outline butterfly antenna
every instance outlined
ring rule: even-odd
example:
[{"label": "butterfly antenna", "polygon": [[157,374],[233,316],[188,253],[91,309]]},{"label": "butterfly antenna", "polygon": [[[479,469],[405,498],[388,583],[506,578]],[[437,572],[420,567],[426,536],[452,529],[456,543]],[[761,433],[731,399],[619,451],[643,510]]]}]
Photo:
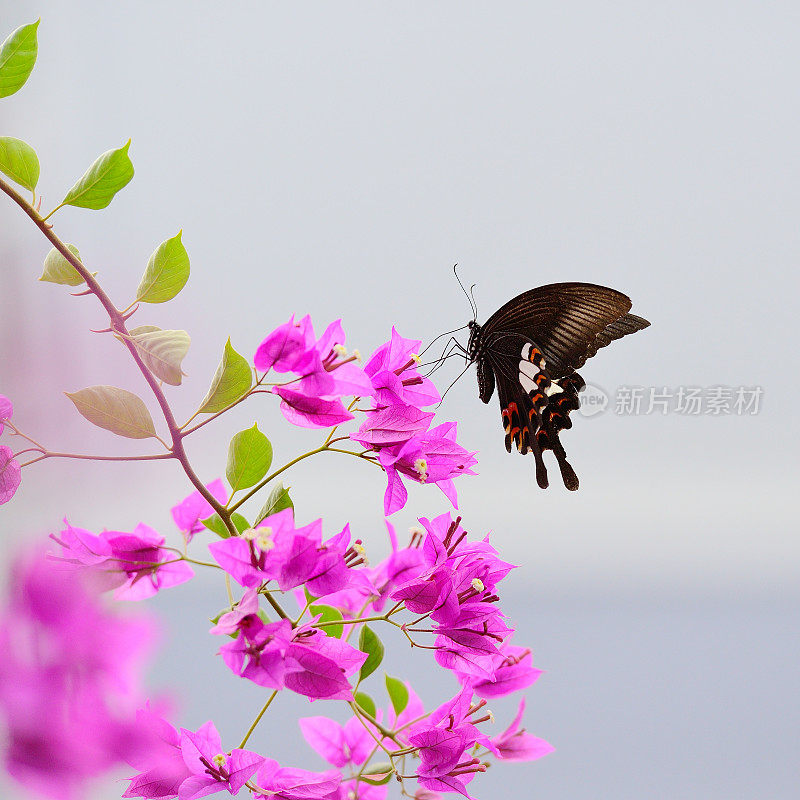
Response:
[{"label": "butterfly antenna", "polygon": [[457,264],[454,264],[453,270],[456,278],[462,290],[467,298],[471,308],[473,315],[473,319],[477,321],[477,309],[473,298],[471,298],[469,293],[468,293],[458,275],[457,270]]},{"label": "butterfly antenna", "polygon": [[473,310],[474,316],[474,321],[477,321],[477,303],[474,297],[474,289],[477,284],[473,283],[470,289],[470,294],[472,301]]}]

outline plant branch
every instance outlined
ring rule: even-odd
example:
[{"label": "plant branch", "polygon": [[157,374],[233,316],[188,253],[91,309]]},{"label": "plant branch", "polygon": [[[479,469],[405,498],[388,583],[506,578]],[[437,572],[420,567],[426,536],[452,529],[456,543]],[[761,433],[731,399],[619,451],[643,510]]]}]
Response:
[{"label": "plant branch", "polygon": [[182,435],[165,395],[157,379],[144,363],[135,344],[131,341],[123,313],[118,309],[93,276],[52,230],[52,226],[9,184],[0,177],[0,189],[10,197],[30,218],[45,237],[78,273],[86,284],[89,291],[97,297],[109,316],[111,330],[122,337],[123,342],[154,395],[161,410],[172,439],[172,453],[180,462],[186,475],[195,487],[224,522],[231,535],[238,534],[228,512],[206,488],[191,466],[182,441]]}]

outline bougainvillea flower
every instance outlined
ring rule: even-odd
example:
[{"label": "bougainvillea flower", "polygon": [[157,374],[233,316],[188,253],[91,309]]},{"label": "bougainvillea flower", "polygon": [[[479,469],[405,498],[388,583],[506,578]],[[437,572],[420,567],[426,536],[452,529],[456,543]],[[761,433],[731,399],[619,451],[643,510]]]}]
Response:
[{"label": "bougainvillea flower", "polygon": [[416,368],[419,361],[418,354],[421,340],[403,339],[393,326],[390,340],[376,349],[365,364],[364,371],[371,379],[374,390],[374,400],[377,406],[407,405],[423,407],[438,403],[441,398],[433,383],[427,378],[422,377]]},{"label": "bougainvillea flower", "polygon": [[[205,529],[200,520],[205,519],[212,515],[215,511],[199,491],[195,491],[171,509],[171,514],[176,525],[183,534],[187,542],[191,541],[194,535]],[[221,479],[217,479],[205,486],[218,502],[224,505],[228,499],[228,494]]]},{"label": "bougainvillea flower", "polygon": [[425,433],[412,436],[402,446],[382,448],[377,451],[377,457],[387,476],[387,487],[384,498],[384,512],[388,516],[401,509],[407,501],[407,490],[401,481],[401,474],[420,483],[435,483],[457,509],[457,498],[452,479],[465,474],[475,474],[471,468],[477,462],[473,454],[456,443],[456,423],[444,423]]},{"label": "bougainvillea flower", "polygon": [[367,413],[366,418],[356,433],[351,434],[350,438],[369,448],[380,448],[403,444],[416,435],[427,431],[435,415],[431,412],[424,412],[414,406],[404,405],[394,405]]},{"label": "bougainvillea flower", "polygon": [[286,419],[291,423],[301,427],[316,428],[326,428],[335,426],[353,419],[353,415],[347,410],[339,399],[328,399],[306,395],[302,392],[282,386],[274,386],[271,391],[282,399],[280,409]]},{"label": "bougainvillea flower", "polygon": [[353,692],[347,677],[360,669],[368,655],[345,642],[327,635],[310,624],[296,629],[291,644],[287,647],[285,656],[286,662],[285,684],[287,688],[312,699],[323,698],[353,701]]},{"label": "bougainvillea flower", "polygon": [[340,800],[339,788],[343,778],[337,769],[319,773],[293,768],[283,768],[273,759],[265,758],[252,781],[256,786],[253,796],[262,800]]},{"label": "bougainvillea flower", "polygon": [[66,569],[39,551],[18,561],[11,572],[8,604],[0,613],[0,721],[4,729],[3,746],[6,770],[29,789],[53,798],[75,800],[85,796],[87,782],[123,762],[141,746],[140,732],[135,722],[135,710],[141,703],[141,672],[152,644],[155,629],[144,617],[120,617],[107,611],[89,574]]},{"label": "bougainvillea flower", "polygon": [[497,749],[498,756],[504,760],[511,761],[531,761],[542,757],[554,751],[554,747],[544,740],[527,733],[524,728],[519,728],[525,708],[525,699],[521,698],[517,714],[507,729],[502,733],[492,739],[492,743]]},{"label": "bougainvillea flower", "polygon": [[485,770],[485,766],[476,758],[469,756],[467,752],[477,743],[496,754],[497,748],[488,737],[479,730],[478,725],[493,718],[487,713],[479,715],[486,702],[482,700],[473,706],[471,689],[464,687],[455,697],[438,708],[426,719],[412,726],[412,732],[408,739],[410,745],[418,748],[421,763],[417,771],[419,782],[423,787],[436,791],[456,791],[468,796],[465,787],[475,774]]},{"label": "bougainvillea flower", "polygon": [[475,679],[467,674],[456,671],[457,677],[463,682],[469,682],[477,695],[484,698],[501,697],[526,688],[534,683],[543,672],[532,666],[533,657],[530,649],[504,643],[499,648],[499,655],[495,658],[492,668],[492,676],[491,680],[481,679]]},{"label": "bougainvillea flower", "polygon": [[220,735],[212,722],[207,722],[195,732],[181,729],[180,741],[183,760],[193,774],[181,783],[178,794],[179,800],[194,800],[226,789],[232,795],[236,795],[242,787],[258,769],[264,760],[262,756],[247,750],[234,749],[228,754],[222,750]]},{"label": "bougainvillea flower", "polygon": [[319,596],[340,590],[346,586],[348,567],[344,556],[351,556],[349,526],[323,544],[321,519],[295,529],[292,509],[285,509],[264,519],[256,529],[251,529],[240,536],[213,543],[208,548],[221,567],[244,587],[258,586],[269,580],[276,580],[281,590],[286,591],[306,583],[311,593]]},{"label": "bougainvillea flower", "polygon": [[13,413],[13,404],[8,398],[3,395],[0,395],[0,434],[2,434],[4,429],[4,422],[12,417]]},{"label": "bougainvillea flower", "polygon": [[140,773],[130,778],[129,788],[122,794],[122,798],[135,797],[143,797],[152,800],[164,800],[177,797],[181,784],[193,774],[184,761],[181,746],[181,737],[178,731],[168,722],[153,711],[148,706],[136,712],[137,729],[147,738],[140,752],[134,752],[127,760]]},{"label": "bougainvillea flower", "polygon": [[114,597],[118,600],[140,600],[153,596],[161,589],[180,584],[192,578],[194,573],[190,566],[162,547],[166,540],[151,528],[140,523],[132,533],[105,531],[97,536],[85,530],[72,527],[67,522],[67,528],[51,538],[62,546],[62,561],[73,565],[86,567],[103,573],[107,588],[117,587]]},{"label": "bougainvillea flower", "polygon": [[4,445],[0,445],[0,505],[7,503],[15,494],[21,482],[21,466],[18,461],[13,458],[13,450],[9,447]]},{"label": "bougainvillea flower", "polygon": [[259,604],[257,588],[249,588],[244,594],[234,609],[220,616],[217,623],[210,632],[217,635],[231,635],[241,630],[246,632],[258,618]]},{"label": "bougainvillea flower", "polygon": [[292,372],[301,373],[312,368],[314,337],[311,319],[307,316],[297,323],[292,315],[289,321],[272,331],[260,344],[254,357],[254,365],[258,370],[266,372],[272,369],[280,373]]},{"label": "bougainvillea flower", "polygon": [[[236,674],[266,688],[280,689],[284,687],[286,668],[286,653],[292,639],[291,620],[281,620],[265,624],[258,616],[246,615],[241,618],[238,625],[240,633],[238,637],[220,648],[224,663]],[[213,630],[216,634],[222,631]]]},{"label": "bougainvillea flower", "polygon": [[310,746],[329,763],[335,767],[340,768],[349,765],[359,766],[367,760],[375,746],[375,740],[356,717],[351,717],[344,726],[324,716],[317,716],[298,719],[304,737]]},{"label": "bougainvillea flower", "polygon": [[[299,322],[294,322],[293,316],[288,322],[269,334],[259,347],[254,358],[255,367],[263,372],[273,368],[276,372],[292,372],[300,376],[294,383],[297,394],[310,398],[333,400],[344,395],[363,396],[372,394],[372,383],[361,367],[356,364],[357,354],[348,356],[344,347],[345,337],[340,320],[331,323],[320,338],[316,341],[310,317],[306,316]],[[290,418],[296,424],[303,424]],[[292,401],[283,398],[288,404]]]},{"label": "bougainvillea flower", "polygon": [[[277,577],[284,555],[290,548],[290,544],[295,531],[293,511],[290,507],[264,519],[257,527],[241,535],[209,544],[209,550],[212,556],[223,569],[242,586],[246,588],[254,587]],[[278,549],[279,540],[284,547]]]}]

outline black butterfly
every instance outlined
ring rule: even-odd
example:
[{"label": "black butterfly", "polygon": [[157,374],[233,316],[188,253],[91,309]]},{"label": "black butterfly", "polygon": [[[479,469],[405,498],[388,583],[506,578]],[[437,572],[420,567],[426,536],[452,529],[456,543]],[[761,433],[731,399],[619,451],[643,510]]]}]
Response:
[{"label": "black butterfly", "polygon": [[469,323],[468,359],[476,363],[480,399],[488,404],[497,386],[505,434],[505,447],[511,453],[512,441],[522,455],[532,450],[535,459],[537,484],[547,489],[548,479],[542,453],[547,450],[554,451],[566,489],[577,490],[579,482],[559,438],[559,432],[572,426],[569,414],[580,407],[579,392],[586,383],[576,371],[601,348],[626,335],[647,328],[650,322],[629,312],[632,304],[627,296],[613,289],[591,284],[570,282],[545,285],[520,294],[496,311],[482,327],[474,320]]}]

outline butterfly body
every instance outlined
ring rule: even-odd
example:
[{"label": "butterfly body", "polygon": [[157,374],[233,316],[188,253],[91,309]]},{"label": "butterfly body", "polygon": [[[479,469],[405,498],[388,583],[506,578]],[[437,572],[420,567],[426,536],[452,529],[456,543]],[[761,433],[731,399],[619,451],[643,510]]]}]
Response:
[{"label": "butterfly body", "polygon": [[487,404],[497,388],[507,451],[511,452],[513,444],[522,455],[532,451],[535,459],[537,482],[543,489],[549,485],[542,453],[549,450],[555,455],[565,487],[576,491],[579,482],[559,438],[559,432],[572,427],[569,414],[580,407],[579,391],[586,385],[577,370],[602,347],[619,338],[647,327],[649,321],[628,313],[632,303],[627,296],[611,288],[585,283],[559,283],[536,288],[517,296],[503,306],[481,326],[475,320],[469,323],[468,359],[476,364],[480,400]]}]

